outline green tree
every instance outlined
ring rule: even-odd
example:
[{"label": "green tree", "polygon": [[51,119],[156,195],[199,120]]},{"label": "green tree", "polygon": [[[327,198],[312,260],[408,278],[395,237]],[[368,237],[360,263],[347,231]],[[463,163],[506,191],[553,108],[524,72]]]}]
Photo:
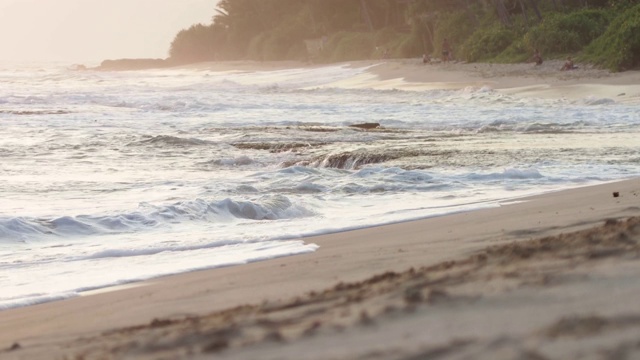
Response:
[{"label": "green tree", "polygon": [[[535,46],[548,55],[559,55],[578,52],[601,35],[607,28],[614,15],[627,11],[637,4],[637,0],[413,0],[409,1],[389,0],[220,0],[210,25],[195,25],[178,33],[171,44],[170,59],[176,62],[187,62],[209,60],[248,59],[265,60],[304,59],[307,54],[306,43],[323,45],[315,60],[330,61],[363,59],[380,56],[382,48],[397,56],[408,57],[419,56],[424,53],[439,53],[444,37],[452,44],[456,58],[470,60],[521,59]],[[635,38],[631,37],[627,41],[634,44]]]}]

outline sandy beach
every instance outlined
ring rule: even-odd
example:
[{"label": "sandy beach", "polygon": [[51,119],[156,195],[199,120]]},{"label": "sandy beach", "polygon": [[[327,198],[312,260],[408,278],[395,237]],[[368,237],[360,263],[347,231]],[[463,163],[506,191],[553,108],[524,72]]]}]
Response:
[{"label": "sandy beach", "polygon": [[[319,245],[317,252],[238,266],[181,274],[92,293],[62,301],[0,311],[0,358],[7,359],[404,359],[629,359],[640,356],[640,179],[629,180],[554,192],[502,204],[494,208],[307,238],[305,242]],[[640,72],[613,74],[579,64],[579,70],[560,72],[561,62],[549,61],[537,68],[530,64],[503,65],[487,64],[422,64],[415,59],[357,63],[350,66],[368,67],[368,71],[349,85],[354,86],[404,89],[486,87],[514,95],[577,98],[591,97],[631,103],[640,103]],[[291,63],[258,64],[248,62],[192,65],[193,70],[275,70],[307,65]]]},{"label": "sandy beach", "polygon": [[561,71],[563,60],[548,60],[538,67],[531,63],[506,64],[474,63],[458,62],[423,64],[421,59],[390,59],[357,61],[339,64],[312,64],[292,61],[270,62],[240,61],[200,63],[181,67],[188,69],[203,71],[268,71],[339,65],[368,69],[360,77],[336,84],[342,87],[411,90],[445,89],[486,88],[517,96],[529,96],[547,98],[563,98],[571,100],[589,98],[597,100],[608,99],[622,103],[640,103],[640,71],[630,71],[615,73],[586,64],[576,63],[577,69],[569,71]]},{"label": "sandy beach", "polygon": [[403,59],[380,63],[372,62],[370,71],[375,77],[364,80],[361,86],[384,88],[396,88],[408,90],[445,89],[486,88],[517,96],[530,96],[542,98],[562,98],[570,100],[589,98],[596,100],[607,99],[622,103],[638,103],[640,99],[640,72],[632,71],[621,73],[612,73],[606,70],[596,68],[588,64],[577,64],[578,68],[570,71],[560,71],[564,61],[556,60],[549,60],[538,66],[529,63],[511,64],[468,63],[424,64],[414,59]]}]

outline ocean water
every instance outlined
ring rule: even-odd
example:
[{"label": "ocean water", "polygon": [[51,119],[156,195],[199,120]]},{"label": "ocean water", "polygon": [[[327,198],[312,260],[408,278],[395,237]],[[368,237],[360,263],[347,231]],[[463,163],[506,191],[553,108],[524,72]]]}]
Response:
[{"label": "ocean water", "polygon": [[[73,71],[62,66],[0,67],[0,310],[77,296],[83,292],[182,272],[233,265],[317,251],[318,247],[303,237],[497,206],[528,195],[640,176],[640,106],[592,96],[577,100],[518,97],[487,88],[444,89],[371,89],[374,80],[364,69],[345,65],[260,72],[220,72],[187,69],[126,72]],[[365,131],[348,125],[377,122],[383,128]]]}]

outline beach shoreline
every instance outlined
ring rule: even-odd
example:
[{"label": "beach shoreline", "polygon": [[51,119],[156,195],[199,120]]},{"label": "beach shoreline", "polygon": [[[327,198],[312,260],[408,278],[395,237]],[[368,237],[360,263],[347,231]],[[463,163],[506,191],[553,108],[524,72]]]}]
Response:
[{"label": "beach shoreline", "polygon": [[362,78],[339,83],[339,87],[413,90],[418,91],[441,89],[459,90],[467,88],[485,88],[516,96],[522,96],[573,100],[595,98],[606,98],[616,102],[636,104],[640,102],[640,71],[634,70],[616,73],[587,64],[577,63],[578,68],[570,71],[562,71],[563,60],[548,60],[538,67],[531,63],[505,64],[481,63],[468,63],[462,62],[423,64],[421,59],[403,59],[365,60],[328,64],[315,64],[293,61],[282,61],[270,62],[248,61],[207,62],[180,66],[176,68],[200,71],[233,72],[274,71],[302,68],[320,68],[330,66],[345,66],[364,69],[366,76]]},{"label": "beach shoreline", "polygon": [[[288,257],[239,266],[194,272],[155,279],[132,288],[9,310],[0,312],[0,347],[4,349],[3,358],[45,358],[82,355],[119,358],[136,353],[136,358],[180,355],[184,357],[206,345],[201,342],[175,344],[161,351],[153,349],[153,336],[141,330],[139,334],[122,335],[134,329],[164,329],[178,337],[198,330],[193,324],[194,319],[218,316],[242,307],[294,302],[290,309],[296,309],[296,300],[312,294],[324,294],[328,289],[357,283],[388,272],[398,273],[460,260],[495,246],[573,232],[600,226],[608,220],[622,221],[627,218],[640,215],[640,180],[630,180],[560,191],[537,196],[499,207],[371,228],[311,237],[303,240],[321,246],[315,253]],[[342,327],[325,329],[312,343],[321,342],[321,338],[334,339],[335,335],[348,330],[355,340],[360,338],[359,324],[364,320],[357,318],[351,322],[347,321]],[[231,339],[218,349],[224,356],[241,358],[264,345],[265,341],[255,341],[249,346],[231,345]],[[626,268],[637,270],[637,258],[631,257],[622,268],[609,260],[604,271],[616,275],[622,287],[630,278]],[[270,347],[274,358],[279,358],[280,350],[298,348],[306,337],[299,336]],[[376,333],[384,333],[384,306],[379,304],[363,315],[378,323]],[[414,317],[401,312],[394,315],[389,331],[395,333],[404,321],[412,322]],[[570,316],[580,301],[570,294],[576,302],[560,308],[556,317]],[[458,335],[454,328],[439,336],[438,343],[454,342]],[[338,358],[358,358],[364,351],[361,344]],[[410,352],[423,349],[425,339],[415,338]],[[543,300],[535,307],[556,306],[555,299]],[[139,344],[123,352],[123,342]],[[469,322],[482,311],[478,313],[468,312]],[[508,285],[496,280],[497,290]],[[430,309],[429,301],[415,303]],[[473,281],[468,285],[473,288],[483,285]],[[627,305],[618,315],[630,311]],[[310,345],[314,351],[319,351],[318,345]],[[635,280],[630,290],[639,286]],[[633,239],[639,242],[637,231]],[[306,320],[302,326],[311,326]]]},{"label": "beach shoreline", "polygon": [[[585,64],[580,64],[577,69],[569,71],[561,71],[562,61],[550,60],[539,66],[527,63],[515,64],[463,63],[427,65],[417,64],[413,61],[404,61],[392,62],[373,67],[371,71],[384,80],[398,78],[404,73],[408,76],[401,77],[408,83],[429,83],[436,82],[450,84],[452,88],[462,89],[468,86],[475,87],[486,87],[511,95],[547,98],[563,98],[571,100],[590,98],[609,98],[614,101],[621,102],[636,103],[640,102],[640,71],[630,71],[622,73],[614,73]],[[408,72],[404,67],[415,68]]]},{"label": "beach shoreline", "polygon": [[[366,359],[405,359],[441,351],[444,358],[456,358],[465,351],[492,359],[517,357],[547,346],[540,356],[553,354],[555,358],[575,358],[584,342],[593,340],[603,349],[637,354],[639,347],[628,338],[640,334],[640,313],[632,300],[640,293],[638,244],[640,228],[630,218],[640,215],[640,178],[547,193],[480,210],[311,237],[301,240],[319,245],[317,252],[240,265],[168,276],[121,287],[109,288],[69,299],[0,311],[0,358],[14,359],[87,358],[196,358],[200,357],[298,359],[303,352],[310,358]],[[605,98],[632,104],[640,102],[640,71],[617,74],[585,67],[566,74],[552,60],[537,68],[530,64],[423,64],[416,59],[313,65],[292,62],[272,63],[239,62],[195,64],[179,68],[197,71],[275,71],[301,67],[349,66],[363,69],[363,76],[348,84],[353,87],[414,90],[484,88],[513,95],[564,99]],[[532,245],[524,252],[536,255],[521,261],[522,250],[509,244],[532,243],[545,236],[579,246],[566,258],[567,247],[549,254],[544,246]],[[539,336],[573,324],[573,332],[590,336]],[[506,255],[488,267],[477,256],[493,256],[493,248]],[[449,280],[416,288],[415,277]],[[597,243],[595,250],[582,240],[591,238]],[[622,243],[608,244],[609,236],[622,239]],[[475,268],[484,278],[466,274]],[[561,235],[589,230],[566,239]],[[491,332],[484,328],[495,321]],[[566,326],[565,319],[578,319]]]}]

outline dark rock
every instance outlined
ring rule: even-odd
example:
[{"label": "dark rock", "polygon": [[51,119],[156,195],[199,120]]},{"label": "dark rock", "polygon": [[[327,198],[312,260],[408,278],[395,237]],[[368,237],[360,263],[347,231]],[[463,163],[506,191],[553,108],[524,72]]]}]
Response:
[{"label": "dark rock", "polygon": [[377,123],[363,123],[361,124],[357,124],[349,125],[349,127],[364,129],[368,130],[369,129],[379,128],[381,124]]}]

